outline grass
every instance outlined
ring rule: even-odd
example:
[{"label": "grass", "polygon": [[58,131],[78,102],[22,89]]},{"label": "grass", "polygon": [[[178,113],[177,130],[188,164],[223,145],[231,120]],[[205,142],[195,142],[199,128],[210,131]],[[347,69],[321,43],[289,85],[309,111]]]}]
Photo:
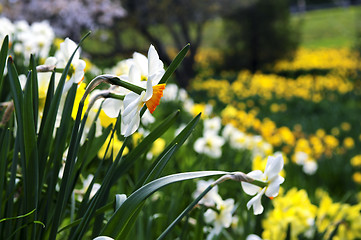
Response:
[{"label": "grass", "polygon": [[[295,14],[291,16],[292,25],[299,29],[301,33],[301,37],[300,46],[307,48],[328,48],[355,47],[357,35],[361,33],[361,22],[357,16],[361,16],[361,6],[352,6],[347,8],[336,8],[310,11],[303,14]],[[219,48],[225,44],[223,37],[223,31],[222,19],[216,18],[206,23],[204,29],[202,47],[207,48]],[[94,33],[84,44],[84,50],[93,53],[112,53],[112,47],[108,44],[115,40],[108,31],[104,30]],[[121,42],[124,48],[133,47],[140,49],[148,44],[147,41],[138,34],[132,28],[120,34]],[[114,65],[114,62],[125,57],[125,55],[120,55],[115,58],[103,57],[99,57],[93,60],[95,64],[102,67]],[[158,26],[151,30],[154,33],[162,32],[164,40],[167,46],[172,46],[172,41],[166,31],[161,31]]]},{"label": "grass", "polygon": [[308,48],[312,48],[329,47],[333,48],[344,47],[354,47],[356,38],[359,31],[360,21],[358,17],[361,16],[361,6],[353,6],[346,8],[340,8],[326,9],[307,12],[302,15],[294,15],[291,20],[295,23],[300,23],[301,39],[302,37],[300,46]]},{"label": "grass", "polygon": [[[301,35],[301,39],[300,46],[307,48],[328,48],[353,47],[357,36],[360,32],[361,20],[361,6],[352,6],[345,8],[337,8],[309,11],[304,14],[295,14],[291,16],[291,23],[295,28],[299,28]],[[223,43],[222,34],[222,19],[215,19],[215,20],[208,22],[205,27],[204,34],[204,38],[203,46],[218,46]]]}]

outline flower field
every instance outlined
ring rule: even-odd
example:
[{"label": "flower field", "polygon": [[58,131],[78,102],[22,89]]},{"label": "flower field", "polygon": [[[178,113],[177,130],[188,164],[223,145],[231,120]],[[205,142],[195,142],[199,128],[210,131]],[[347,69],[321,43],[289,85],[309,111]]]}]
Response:
[{"label": "flower field", "polygon": [[0,17],[0,51],[0,180],[0,239],[11,239],[235,239],[361,239],[361,97],[360,56],[356,51],[349,49],[298,49],[294,59],[284,60],[262,72],[252,73],[246,70],[215,73],[209,63],[223,60],[216,50],[201,50],[196,58],[199,71],[188,90],[178,88],[172,75],[188,51],[189,45],[176,55],[170,66],[164,66],[154,46],[150,45],[147,53],[133,53],[132,58],[121,60],[108,69],[99,69],[83,56],[80,45],[69,39],[57,39],[47,22],[29,24],[25,21],[13,22]]}]

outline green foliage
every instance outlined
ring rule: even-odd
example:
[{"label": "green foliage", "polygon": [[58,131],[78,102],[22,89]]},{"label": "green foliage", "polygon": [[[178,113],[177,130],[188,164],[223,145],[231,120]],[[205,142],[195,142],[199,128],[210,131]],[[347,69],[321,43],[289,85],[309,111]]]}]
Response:
[{"label": "green foliage", "polygon": [[[39,119],[38,82],[36,62],[31,56],[25,88],[21,88],[17,70],[12,57],[7,58],[8,41],[5,37],[0,56],[0,71],[2,73],[7,61],[7,80],[10,86],[12,103],[14,104],[16,127],[8,120],[0,128],[0,143],[1,147],[0,162],[0,207],[0,238],[19,239],[81,239],[104,234],[122,239],[127,235],[136,222],[147,198],[162,187],[173,183],[201,177],[226,174],[221,171],[204,171],[174,174],[160,178],[168,162],[184,143],[194,130],[200,118],[200,113],[175,137],[138,180],[138,184],[131,189],[132,194],[128,197],[113,192],[117,182],[130,175],[134,167],[143,165],[141,161],[151,145],[174,125],[179,115],[179,111],[175,111],[158,124],[151,132],[126,155],[124,153],[125,148],[131,146],[129,137],[123,139],[123,144],[114,161],[109,163],[105,158],[99,164],[95,164],[97,152],[110,134],[111,140],[119,127],[119,117],[115,126],[104,129],[99,137],[95,137],[95,122],[91,127],[84,143],[81,142],[89,112],[82,114],[86,97],[84,95],[78,106],[74,105],[78,86],[74,83],[63,97],[63,91],[72,60],[82,41],[74,51],[67,64],[55,89],[55,68],[50,77],[49,86],[41,117]],[[88,172],[90,168],[95,169],[95,175],[80,201],[75,201],[74,192],[79,184],[80,177],[83,173]],[[168,79],[182,61],[189,49],[188,44],[179,53],[164,74],[161,83],[166,83]],[[94,198],[89,194],[96,181],[102,183]],[[109,82],[122,85],[126,83],[113,77]],[[91,83],[85,95],[95,87]],[[77,110],[76,119],[72,119],[73,110]],[[109,141],[105,155],[111,150]],[[56,125],[58,116],[61,122]],[[94,121],[99,117],[99,110]],[[193,202],[193,206],[201,199]]]},{"label": "green foliage", "polygon": [[224,54],[225,60],[223,68],[228,69],[233,69],[238,70],[244,68],[254,71],[259,70],[267,64],[275,63],[278,60],[291,55],[296,48],[298,43],[298,32],[297,27],[290,24],[290,14],[288,8],[288,2],[284,0],[278,0],[274,1],[257,1],[247,6],[236,9],[231,14],[226,17],[223,29],[225,39]]},{"label": "green foliage", "polygon": [[359,17],[361,13],[361,6],[350,6],[346,8],[335,8],[310,11],[300,15],[294,15],[291,21],[295,24],[300,23],[300,38],[301,36],[300,46],[309,48],[344,47],[354,47],[359,27]]}]

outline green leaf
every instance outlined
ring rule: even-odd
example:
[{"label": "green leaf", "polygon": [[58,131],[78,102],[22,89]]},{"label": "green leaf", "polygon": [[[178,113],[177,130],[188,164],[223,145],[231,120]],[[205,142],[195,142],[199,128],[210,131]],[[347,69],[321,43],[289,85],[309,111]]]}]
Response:
[{"label": "green leaf", "polygon": [[45,123],[49,112],[51,103],[54,96],[55,80],[55,72],[53,72],[50,79],[49,85],[47,89],[47,94],[43,111],[42,118],[39,131],[39,136],[41,136],[43,135]]},{"label": "green leaf", "polygon": [[167,69],[165,73],[161,79],[159,83],[160,84],[166,83],[169,78],[183,60],[187,53],[190,47],[190,44],[187,44],[178,54],[172,62]]},{"label": "green leaf", "polygon": [[123,228],[132,216],[139,205],[140,204],[153,193],[163,187],[176,182],[188,180],[196,178],[227,174],[227,172],[219,171],[200,171],[198,172],[189,172],[170,175],[153,181],[145,185],[130,195],[127,199],[121,206],[113,215],[107,224],[102,231],[100,235],[112,236],[110,237],[121,239],[117,237],[122,234],[122,232],[128,230]]},{"label": "green leaf", "polygon": [[188,205],[184,211],[170,224],[163,233],[159,236],[157,240],[160,240],[164,238],[173,228],[178,222],[192,210],[195,206],[214,186],[215,185],[209,185],[192,203]]},{"label": "green leaf", "polygon": [[[158,178],[165,166],[173,155],[177,146],[178,145],[174,145],[173,147],[169,149],[157,163],[148,176],[146,180],[153,180],[157,178]],[[137,217],[141,210],[144,204],[140,204],[135,211],[131,218],[124,227],[128,231],[122,231],[124,232],[120,235],[121,239],[126,239],[128,233],[129,233],[133,226],[137,218]],[[117,210],[120,206],[116,209]],[[125,198],[124,201],[126,200]]]},{"label": "green leaf", "polygon": [[0,216],[4,216],[3,211],[5,209],[3,205],[3,199],[5,199],[4,191],[5,187],[7,184],[7,157],[9,149],[10,141],[10,129],[5,129],[1,137],[0,156]]},{"label": "green leaf", "polygon": [[0,52],[0,95],[2,91],[3,80],[4,68],[5,68],[6,60],[8,52],[9,37],[10,36],[6,35],[2,44],[2,46]]},{"label": "green leaf", "polygon": [[20,83],[18,78],[18,74],[14,65],[14,63],[12,57],[9,57],[7,66],[8,68],[8,77],[9,75],[10,88],[12,96],[14,103],[16,118],[17,123],[20,131],[18,132],[22,133],[23,131],[23,124],[22,115],[23,109],[22,111],[23,103],[23,93],[21,89]]},{"label": "green leaf", "polygon": [[[27,190],[26,195],[27,210],[37,208],[38,195],[39,191],[39,170],[37,142],[34,118],[33,106],[33,86],[32,75],[35,73],[29,72],[29,77],[28,77],[25,89],[23,107],[23,125],[24,141],[26,165],[26,176],[24,180],[24,184]],[[35,64],[33,59],[31,60],[32,64]],[[33,58],[33,55],[30,57]]]},{"label": "green leaf", "polygon": [[[80,138],[78,142],[78,133],[81,116],[83,105],[79,105],[77,117],[74,124],[67,158],[62,181],[59,192],[59,196],[55,207],[54,218],[51,227],[49,239],[53,239],[55,240],[61,217],[72,190],[71,181],[68,177],[72,175],[72,171],[79,146],[75,144],[80,143]],[[68,62],[60,79],[58,87],[56,91],[50,108],[49,115],[44,128],[45,133],[52,132],[55,123],[57,111],[62,93],[63,88],[68,71],[73,58],[76,52],[79,48],[84,39],[89,35],[89,33],[83,37],[77,47],[74,51]],[[47,141],[48,140],[45,136],[40,143],[40,145],[46,145],[46,152],[49,149]],[[46,156],[45,151],[42,156]]]},{"label": "green leaf", "polygon": [[177,148],[177,145],[179,144],[175,144],[164,154],[162,154],[162,157],[157,161],[155,166],[152,169],[150,173],[144,183],[155,179],[158,178],[165,167],[169,160],[174,154]]},{"label": "green leaf", "polygon": [[[20,137],[16,137],[13,149],[13,157],[11,161],[11,165],[10,176],[9,180],[6,185],[7,189],[6,190],[7,201],[5,209],[4,208],[5,212],[4,216],[9,216],[13,215],[14,212],[20,212],[18,211],[13,211],[16,200],[15,199],[15,183],[18,166],[19,158],[20,141]],[[4,227],[3,232],[4,232],[3,236],[9,236],[12,229],[8,227]],[[0,227],[4,225],[3,223]]]},{"label": "green leaf", "polygon": [[33,55],[31,55],[30,63],[30,67],[29,70],[32,71],[32,79],[31,77],[32,85],[32,92],[33,104],[33,108],[34,122],[35,130],[37,133],[38,119],[39,99],[38,90],[39,86],[38,85],[38,79],[36,67],[35,60]]},{"label": "green leaf", "polygon": [[14,217],[12,217],[0,219],[0,223],[4,221],[7,221],[17,219],[26,217],[34,213],[36,209],[34,209],[28,213],[26,213],[26,214]]},{"label": "green leaf", "polygon": [[81,40],[69,59],[69,60],[65,67],[60,79],[53,98],[52,99],[47,117],[45,121],[43,130],[44,134],[39,135],[39,139],[38,144],[42,148],[39,148],[39,152],[40,164],[43,165],[47,158],[50,146],[53,140],[51,132],[53,132],[59,107],[61,98],[63,94],[63,90],[65,83],[69,70],[71,63],[76,52],[84,40],[90,33],[87,33]]},{"label": "green leaf", "polygon": [[[137,185],[137,189],[138,188],[142,185],[143,185],[149,180],[154,180],[155,178],[150,177],[150,175],[154,168],[168,151],[175,146],[174,152],[176,152],[183,144],[190,135],[199,121],[201,114],[198,114],[195,118],[190,121],[187,125],[173,140],[164,150],[158,157],[156,161],[155,160],[151,167],[148,171],[144,176],[148,178],[145,180],[144,178],[140,179]],[[162,167],[163,164],[166,164],[166,162],[160,164],[159,167]],[[159,170],[155,170],[153,171],[157,171]]]},{"label": "green leaf", "polygon": [[[71,126],[71,115],[74,101],[77,89],[77,84],[73,84],[68,93],[65,100],[63,113],[62,112],[60,125],[56,132],[55,142],[53,151],[48,161],[44,165],[40,167],[40,176],[42,176],[41,183],[42,187],[47,179],[47,194],[44,196],[47,196],[47,199],[52,199],[54,196],[56,184],[58,181],[59,171],[62,164],[63,156],[64,151],[65,151],[68,138],[68,134]],[[43,200],[47,203],[39,207],[41,211],[42,216],[47,216],[52,214],[52,211],[54,202]],[[47,220],[51,218],[46,217]],[[45,223],[48,225],[48,222]]]}]

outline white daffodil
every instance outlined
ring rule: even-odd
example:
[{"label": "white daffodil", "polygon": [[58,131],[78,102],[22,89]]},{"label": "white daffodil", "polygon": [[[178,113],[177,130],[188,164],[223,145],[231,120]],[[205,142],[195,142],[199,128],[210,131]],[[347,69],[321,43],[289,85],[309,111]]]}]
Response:
[{"label": "white daffodil", "polygon": [[[84,70],[86,66],[86,64],[84,60],[80,59],[80,50],[78,50],[75,54],[72,60],[68,73],[69,79],[64,88],[64,92],[65,92],[70,88],[73,83],[78,83],[82,81],[84,77]],[[60,48],[56,55],[55,55],[58,61],[56,65],[56,67],[61,68],[65,68],[66,65],[77,46],[77,44],[73,41],[66,37],[65,41],[60,44]]]},{"label": "white daffodil", "polygon": [[252,171],[246,175],[256,180],[261,181],[267,184],[267,186],[263,188],[250,183],[244,182],[241,183],[243,189],[247,194],[252,196],[255,195],[247,204],[247,208],[250,209],[253,205],[253,210],[255,215],[261,214],[263,211],[263,207],[261,203],[261,199],[263,194],[270,198],[273,198],[277,196],[279,191],[280,185],[284,182],[284,178],[279,175],[280,171],[283,169],[284,161],[282,155],[274,156],[269,156],[267,162],[264,174],[262,171],[258,170]]},{"label": "white daffodil", "polygon": [[218,133],[221,127],[221,118],[217,116],[218,117],[215,117],[207,119],[204,120],[204,131],[211,131],[216,134]]},{"label": "white daffodil", "polygon": [[[164,74],[163,62],[159,58],[158,54],[153,45],[151,45],[148,51],[148,56],[147,60],[148,64],[146,69],[147,69],[147,74],[145,83],[146,85],[146,90],[141,92],[140,96],[137,93],[131,92],[126,95],[123,102],[124,104],[124,110],[122,113],[122,123],[121,130],[122,134],[126,137],[131,135],[138,129],[140,122],[140,111],[145,103],[150,113],[153,113],[156,108],[159,104],[160,100],[163,95],[163,91],[165,88],[165,84],[158,84]],[[138,69],[133,65],[130,71],[133,69]],[[141,75],[141,79],[143,78]]]},{"label": "white daffodil", "polygon": [[[87,191],[94,177],[92,174],[89,174],[87,178],[83,180],[83,188],[79,190],[75,190],[75,194],[76,192],[78,195],[78,200],[82,202],[83,196]],[[91,191],[89,196],[90,200],[96,193],[99,189],[100,189],[101,185],[97,183],[94,183],[91,189]]]},{"label": "white daffodil", "polygon": [[208,209],[204,214],[205,220],[206,222],[211,224],[215,227],[211,230],[210,235],[212,236],[210,239],[215,235],[219,234],[223,228],[227,228],[231,226],[233,218],[232,215],[234,207],[234,199],[228,199],[223,201],[223,200],[218,202],[216,207],[218,211],[212,210],[213,209]]},{"label": "white daffodil", "polygon": [[311,159],[307,160],[303,165],[303,170],[306,174],[311,175],[315,174],[316,170],[317,172],[318,167],[317,162],[315,160]]},{"label": "white daffodil", "polygon": [[[217,202],[221,202],[222,200],[219,194],[218,193],[218,187],[217,185],[211,189],[199,202],[199,204],[203,204],[207,206],[215,206]],[[195,192],[193,194],[193,198],[195,199],[209,187],[214,181],[215,180],[211,179],[207,181],[203,180],[199,180],[197,183],[197,188]]]},{"label": "white daffodil", "polygon": [[[111,118],[115,118],[118,117],[119,113],[124,110],[123,103],[121,100],[112,98],[107,98],[106,100],[105,98],[103,105],[102,104],[102,109],[107,116]],[[128,72],[128,75],[123,75],[119,77],[122,80],[133,84],[138,86],[142,86],[141,79],[141,73],[137,66],[133,64]],[[112,93],[114,93],[120,95],[126,95],[130,93],[131,93],[131,91],[127,89],[122,87],[115,86],[110,89]]]},{"label": "white daffodil", "polygon": [[225,142],[224,138],[215,134],[212,132],[206,132],[203,137],[197,139],[194,144],[194,150],[198,153],[202,153],[207,155],[210,157],[215,158],[219,158],[222,154],[222,149],[221,149]]}]

